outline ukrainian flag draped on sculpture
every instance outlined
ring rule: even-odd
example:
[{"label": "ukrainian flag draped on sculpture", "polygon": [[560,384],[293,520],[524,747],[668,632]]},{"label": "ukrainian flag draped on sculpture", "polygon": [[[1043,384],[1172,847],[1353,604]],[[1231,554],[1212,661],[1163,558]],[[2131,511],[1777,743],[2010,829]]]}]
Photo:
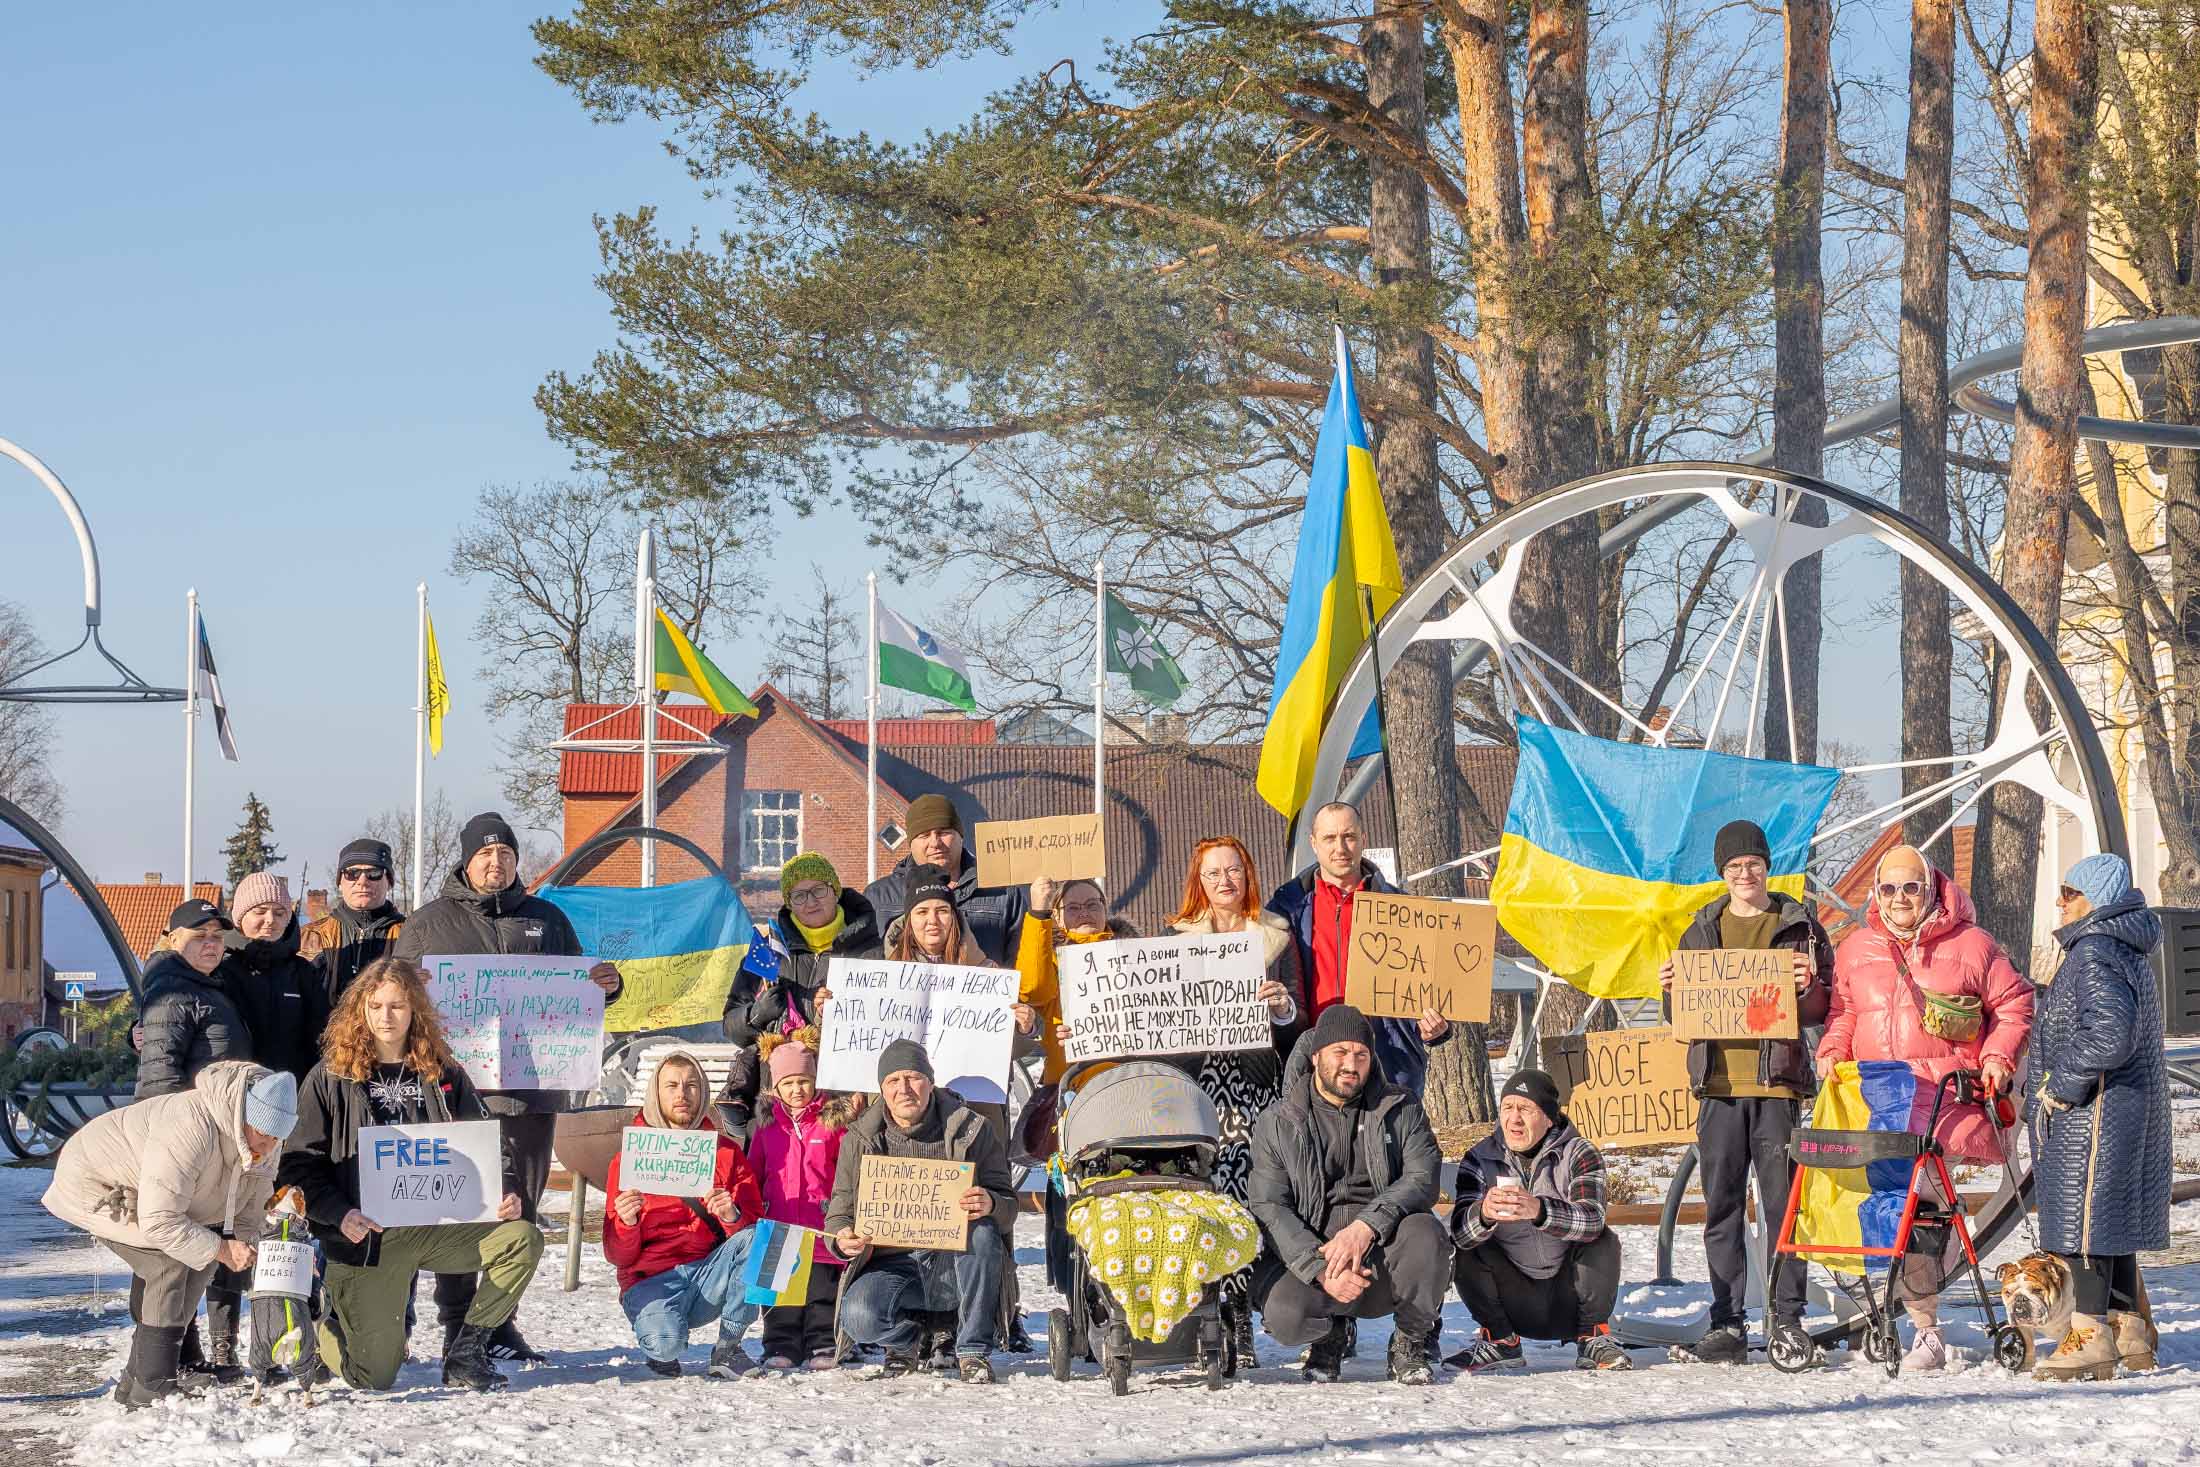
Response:
[{"label": "ukrainian flag draped on sculpture", "polygon": [[720,1022],[731,986],[757,933],[734,888],[716,877],[705,877],[675,884],[642,889],[583,886],[542,888],[537,894],[564,910],[576,930],[581,951],[615,962],[625,983],[621,997],[605,1010],[605,1029],[619,1033]]},{"label": "ukrainian flag draped on sculpture", "polygon": [[1505,929],[1555,974],[1599,998],[1657,998],[1657,973],[1697,910],[1724,890],[1714,856],[1715,833],[1730,820],[1751,819],[1765,829],[1771,853],[1771,889],[1800,898],[1809,843],[1841,773],[1835,769],[1600,739],[1519,717],[1517,773],[1490,896]]},{"label": "ukrainian flag draped on sculpture", "polygon": [[[1258,765],[1257,787],[1263,798],[1289,820],[1311,798],[1316,755],[1339,688],[1352,661],[1404,589],[1395,544],[1383,504],[1341,328],[1335,334],[1336,367],[1315,449],[1288,605],[1280,639],[1270,711]],[[1372,754],[1379,746],[1372,709],[1351,752]],[[1360,587],[1369,587],[1373,616],[1362,603]]]}]

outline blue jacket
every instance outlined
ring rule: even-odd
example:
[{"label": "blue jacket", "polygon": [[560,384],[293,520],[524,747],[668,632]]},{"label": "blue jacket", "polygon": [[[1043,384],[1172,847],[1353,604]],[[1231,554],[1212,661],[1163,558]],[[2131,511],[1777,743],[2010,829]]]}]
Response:
[{"label": "blue jacket", "polygon": [[[1370,1017],[1375,1039],[1375,1055],[1383,1075],[1390,1083],[1418,1098],[1424,1090],[1427,1066],[1427,1046],[1421,1038],[1417,1022],[1398,1018]],[[1312,1026],[1311,999],[1318,986],[1313,934],[1313,891],[1319,867],[1311,865],[1273,892],[1266,909],[1285,919],[1297,940],[1304,989],[1309,1001],[1303,1023]],[[1375,892],[1395,893],[1398,889],[1372,864],[1363,860],[1361,871],[1364,887]],[[1456,1023],[1438,1043],[1448,1043],[1460,1033]]]},{"label": "blue jacket", "polygon": [[[2157,987],[2146,955],[2160,942],[2160,923],[2139,892],[2134,893],[2055,932],[2066,957],[2037,1002],[2032,1031],[2032,1109],[2040,1245],[2057,1253],[2117,1255],[2164,1248],[2169,1244],[2172,1156],[2168,1089]],[[2039,1100],[2045,1094],[2070,1108],[2050,1112]]]}]

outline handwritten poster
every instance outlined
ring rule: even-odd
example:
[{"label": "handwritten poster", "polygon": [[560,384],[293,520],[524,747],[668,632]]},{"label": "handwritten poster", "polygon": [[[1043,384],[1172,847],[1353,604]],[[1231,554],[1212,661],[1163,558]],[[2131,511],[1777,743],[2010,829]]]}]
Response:
[{"label": "handwritten poster", "polygon": [[866,1093],[878,1090],[877,1058],[889,1043],[906,1038],[924,1045],[937,1083],[968,1101],[1006,1103],[1015,1006],[1020,978],[1014,970],[859,959],[830,959],[827,980],[831,996],[822,1013],[817,1085],[822,1089]]},{"label": "handwritten poster", "polygon": [[1794,978],[1794,954],[1784,949],[1679,950],[1673,954],[1674,971],[1669,1000],[1673,1031],[1682,1040],[1732,1040],[1793,1039],[1799,1035]]},{"label": "handwritten poster", "polygon": [[1485,1023],[1489,1022],[1496,933],[1495,909],[1487,904],[1412,897],[1361,890],[1354,899],[1345,999],[1368,1015],[1419,1019],[1425,1009],[1434,1009],[1450,1021]]},{"label": "handwritten poster", "polygon": [[478,1087],[488,1090],[509,1089],[590,1090],[602,1076],[604,994],[586,977],[596,959],[515,955],[472,955],[427,957],[428,987],[455,1055]]},{"label": "handwritten poster", "polygon": [[1103,823],[1099,815],[1071,815],[1014,821],[976,822],[972,834],[972,846],[978,862],[978,884],[983,887],[1022,886],[1043,876],[1061,880],[1084,877],[1098,878],[1106,875]]},{"label": "handwritten poster", "polygon": [[628,1126],[622,1132],[619,1186],[651,1195],[702,1198],[714,1191],[719,1133],[715,1127],[677,1129]]},{"label": "handwritten poster", "polygon": [[500,1127],[494,1120],[441,1124],[361,1127],[358,1134],[359,1211],[382,1227],[421,1226],[493,1221],[504,1192]]},{"label": "handwritten poster", "polygon": [[1656,1146],[1685,1143],[1695,1140],[1698,1105],[1691,1093],[1687,1069],[1687,1045],[1676,1040],[1671,1029],[1663,1026],[1569,1036],[1545,1041],[1551,1072],[1560,1087],[1564,1112],[1587,1140],[1601,1148]]},{"label": "handwritten poster", "polygon": [[853,1229],[880,1245],[929,1250],[966,1251],[969,1218],[960,1201],[974,1183],[973,1163],[873,1155],[861,1159]]},{"label": "handwritten poster", "polygon": [[1227,934],[1187,934],[1167,938],[1122,940],[1066,946],[1057,950],[1063,1019],[1072,1032],[1064,1050],[1068,1061],[1267,1048],[1274,1042],[1269,1010],[1258,996],[1265,964],[1258,930]]}]

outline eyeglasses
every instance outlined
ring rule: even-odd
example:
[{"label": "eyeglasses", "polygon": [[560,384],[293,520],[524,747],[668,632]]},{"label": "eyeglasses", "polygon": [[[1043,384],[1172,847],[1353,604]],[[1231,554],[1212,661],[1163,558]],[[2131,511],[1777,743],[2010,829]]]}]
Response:
[{"label": "eyeglasses", "polygon": [[1878,895],[1882,898],[1890,898],[1897,895],[1918,896],[1925,891],[1925,882],[1913,880],[1899,883],[1880,883],[1877,888]]},{"label": "eyeglasses", "polygon": [[1201,880],[1210,883],[1217,883],[1232,879],[1242,881],[1246,873],[1242,866],[1232,866],[1232,867],[1200,872]]},{"label": "eyeglasses", "polygon": [[340,879],[347,881],[365,881],[386,878],[387,874],[381,867],[350,867],[340,872]]}]

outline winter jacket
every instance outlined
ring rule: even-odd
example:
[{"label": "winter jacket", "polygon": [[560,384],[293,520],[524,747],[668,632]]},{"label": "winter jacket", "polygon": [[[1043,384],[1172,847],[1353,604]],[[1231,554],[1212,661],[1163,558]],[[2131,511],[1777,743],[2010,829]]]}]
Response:
[{"label": "winter jacket", "polygon": [[[1457,1170],[1451,1226],[1455,1242],[1463,1249],[1475,1248],[1494,1237],[1510,1261],[1528,1278],[1554,1278],[1573,1246],[1595,1240],[1607,1227],[1606,1169],[1601,1153],[1562,1116],[1529,1153],[1513,1153],[1501,1130],[1493,1131],[1466,1154]],[[1501,1174],[1509,1174],[1543,1202],[1543,1215],[1537,1222],[1492,1223],[1481,1215],[1480,1200]]]},{"label": "winter jacket", "polygon": [[[406,920],[396,939],[392,955],[419,963],[436,956],[511,955],[582,956],[578,938],[567,915],[555,905],[527,893],[517,880],[500,892],[482,895],[468,886],[462,866],[450,873],[439,897]],[[557,1112],[570,1106],[568,1091],[506,1089],[482,1093],[505,1104],[491,1107],[496,1113]],[[605,1002],[616,1001],[616,991]]]},{"label": "winter jacket", "polygon": [[334,995],[320,966],[300,956],[301,932],[294,914],[286,929],[275,938],[244,941],[232,950],[227,961],[236,971],[240,1001],[254,1039],[254,1059],[272,1069],[286,1070],[301,1081],[319,1060],[321,1039],[333,1009]]},{"label": "winter jacket", "polygon": [[[2170,1240],[2170,1197],[2173,1169],[2169,1103],[2158,992],[2147,954],[2160,942],[2161,924],[2138,892],[2056,931],[2065,958],[2051,983],[2041,991],[2034,1026],[2032,1117],[2040,1244],[2058,1253],[2116,1255],[2166,1248]],[[2050,1111],[2039,1101],[2047,1095],[2069,1108]]]},{"label": "winter jacket", "polygon": [[250,1063],[218,1060],[202,1069],[188,1090],[153,1097],[98,1115],[65,1143],[42,1203],[54,1216],[110,1242],[158,1252],[195,1271],[213,1265],[224,1233],[249,1244],[258,1240],[276,1175],[278,1147],[257,1165],[249,1165],[243,1114],[246,1091],[268,1072]]},{"label": "winter jacket", "polygon": [[[951,1091],[935,1088],[931,1110],[916,1130],[927,1130],[927,1122],[937,1121],[941,1138],[922,1142],[893,1124],[884,1100],[874,1098],[841,1138],[830,1199],[825,1212],[823,1231],[830,1237],[854,1225],[862,1159],[874,1155],[927,1158],[973,1163],[973,1184],[993,1194],[993,1218],[1005,1237],[1012,1237],[1017,1205],[1004,1139],[994,1126]],[[899,1253],[907,1250],[885,1248],[868,1250],[851,1261],[842,1282],[843,1291],[875,1252]]]},{"label": "winter jacket", "polygon": [[[1421,1039],[1417,1021],[1390,1017],[1370,1017],[1375,1037],[1375,1055],[1387,1080],[1416,1097],[1423,1091],[1426,1076],[1428,1044]],[[1265,908],[1283,919],[1296,938],[1303,994],[1310,995],[1318,989],[1314,930],[1314,887],[1320,867],[1310,866],[1275,890]],[[1394,894],[1397,890],[1372,863],[1362,861],[1362,885],[1370,891]],[[1302,996],[1302,1022],[1310,1026],[1313,1018],[1308,1000]],[[1437,1044],[1453,1042],[1461,1030],[1454,1024]]]},{"label": "winter jacket", "polygon": [[[1302,1038],[1286,1067],[1283,1097],[1255,1123],[1246,1204],[1261,1226],[1268,1250],[1302,1281],[1315,1284],[1327,1268],[1319,1249],[1326,1240],[1317,1226],[1331,1205],[1313,1105],[1312,1045]],[[1392,1242],[1404,1217],[1431,1212],[1439,1196],[1442,1156],[1426,1116],[1415,1094],[1378,1076],[1370,1077],[1360,1099],[1359,1135],[1376,1195],[1357,1213],[1384,1245]]]},{"label": "winter jacket", "polygon": [[1064,1048],[1054,1029],[1063,1020],[1056,949],[1060,946],[1135,938],[1138,934],[1128,922],[1112,917],[1105,932],[1086,934],[1071,933],[1053,919],[1027,914],[1023,920],[1015,961],[1019,976],[1019,1000],[1035,1010],[1037,1017],[1033,1037],[1044,1052],[1040,1084],[1058,1084],[1067,1066]]},{"label": "winter jacket", "polygon": [[[827,952],[812,952],[803,940],[789,908],[783,905],[767,931],[760,931],[729,992],[721,1025],[727,1041],[753,1047],[760,1033],[788,1031],[817,1021],[815,994],[827,985],[829,959],[878,957],[882,949],[882,927],[863,892],[845,887],[839,901],[844,924]],[[762,970],[772,962],[767,953],[776,958],[776,972]]]},{"label": "winter jacket", "polygon": [[300,943],[300,955],[320,967],[333,1002],[370,963],[392,954],[404,924],[404,915],[389,901],[366,912],[356,912],[339,901],[328,914],[305,927]]},{"label": "winter jacket", "polygon": [[205,1065],[224,1060],[251,1060],[256,1049],[244,1005],[238,966],[228,954],[211,974],[200,974],[172,950],[156,954],[146,969],[142,993],[142,1036],[135,1096],[138,1100],[187,1092]]},{"label": "winter jacket", "polygon": [[[341,1220],[359,1205],[358,1134],[363,1127],[379,1124],[368,1099],[367,1082],[335,1074],[322,1063],[309,1071],[299,1090],[299,1117],[281,1158],[280,1185],[301,1189],[311,1230],[331,1262],[371,1268],[379,1262],[379,1234],[370,1233],[363,1243],[352,1243],[341,1233]],[[437,1083],[421,1082],[428,1125],[488,1119],[487,1109],[463,1067],[453,1063],[445,1069]],[[500,1196],[518,1190],[507,1143]]]},{"label": "winter jacket", "polygon": [[[605,1258],[615,1266],[621,1293],[643,1280],[709,1256],[728,1236],[752,1226],[764,1216],[764,1201],[757,1180],[737,1140],[717,1125],[707,1106],[697,1126],[718,1131],[713,1186],[731,1194],[735,1212],[734,1226],[728,1229],[702,1209],[703,1200],[644,1193],[641,1213],[634,1226],[625,1225],[608,1205],[602,1230]],[[653,1085],[641,1111],[631,1120],[630,1125],[672,1128],[660,1109]],[[613,1200],[619,1195],[621,1156],[614,1154],[606,1177],[605,1196]]]},{"label": "winter jacket", "polygon": [[[1830,1005],[1834,973],[1834,948],[1828,935],[1806,906],[1783,893],[1771,893],[1772,908],[1780,917],[1770,942],[1773,947],[1812,955],[1815,971],[1810,987],[1796,996],[1799,1028],[1811,1028],[1825,1023]],[[1806,1043],[1801,1039],[1766,1039],[1759,1042],[1757,1084],[1792,1088],[1806,1097],[1816,1092],[1816,1077]],[[1725,947],[1720,924],[1732,898],[1723,894],[1698,911],[1677,946],[1682,950],[1715,950]],[[1702,1098],[1712,1060],[1712,1045],[1706,1041],[1691,1042],[1687,1059],[1692,1095]],[[1670,996],[1662,1004],[1669,1021],[1671,1015]]]},{"label": "winter jacket", "polygon": [[[1024,887],[982,888],[977,885],[977,864],[974,855],[965,849],[953,888],[954,900],[966,931],[995,965],[1010,966],[1028,905],[1028,893]],[[866,888],[864,894],[873,908],[878,929],[886,932],[907,910],[906,886],[909,874],[918,863],[913,856],[905,856],[893,869]]]},{"label": "winter jacket", "polygon": [[[1959,1045],[1933,1037],[1924,1030],[1920,1004],[1894,962],[1898,940],[1885,928],[1876,900],[1867,912],[1865,924],[1847,937],[1836,952],[1834,989],[1817,1060],[1908,1060],[1923,1082],[1935,1085],[1952,1070],[1977,1069],[1987,1056],[1999,1057],[2014,1070],[2026,1047],[2032,1021],[2033,987],[2012,966],[1993,938],[1976,924],[1972,900],[1947,874],[1934,872],[1936,906],[1912,941],[1901,948],[1917,987],[1947,994],[1971,993],[1983,997],[1984,1021],[1979,1037]],[[1937,1136],[1953,1157],[1995,1162],[2001,1158],[1987,1118],[1978,1106],[1944,1106]]]},{"label": "winter jacket", "polygon": [[[820,1230],[836,1179],[838,1158],[847,1129],[841,1122],[846,1102],[837,1103],[818,1095],[799,1117],[775,1101],[769,1108],[770,1114],[757,1125],[748,1143],[748,1161],[760,1184],[766,1218]],[[837,1266],[841,1259],[820,1239],[816,1251],[816,1262]]]}]

